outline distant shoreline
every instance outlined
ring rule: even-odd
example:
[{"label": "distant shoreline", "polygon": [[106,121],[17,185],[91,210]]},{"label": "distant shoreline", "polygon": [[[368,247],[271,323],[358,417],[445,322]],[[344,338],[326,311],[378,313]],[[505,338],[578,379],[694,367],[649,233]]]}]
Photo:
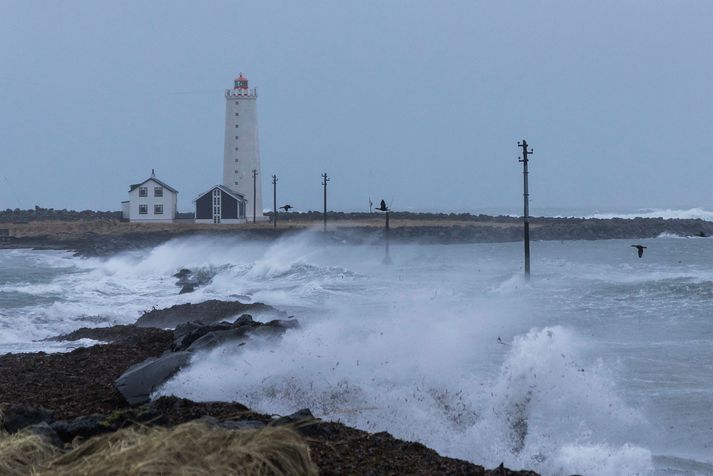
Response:
[{"label": "distant shoreline", "polygon": [[[251,240],[271,240],[290,234],[312,229],[328,243],[341,244],[379,243],[383,238],[384,216],[380,214],[329,212],[327,233],[322,234],[323,223],[321,213],[313,212],[279,215],[277,230],[269,222],[234,225],[198,225],[190,223],[155,224],[125,222],[116,217],[116,212],[51,212],[45,210],[32,217],[32,210],[21,219],[9,220],[6,212],[0,212],[0,249],[14,249],[23,248],[69,250],[84,256],[110,255],[116,252],[155,246],[174,238],[202,236],[207,237],[238,237]],[[491,243],[522,241],[522,218],[503,216],[393,212],[390,218],[390,238],[395,242],[430,244]],[[633,218],[560,218],[539,217],[530,219],[532,240],[571,240],[638,239],[654,238],[666,233],[684,237],[713,236],[713,222],[696,219]]]}]

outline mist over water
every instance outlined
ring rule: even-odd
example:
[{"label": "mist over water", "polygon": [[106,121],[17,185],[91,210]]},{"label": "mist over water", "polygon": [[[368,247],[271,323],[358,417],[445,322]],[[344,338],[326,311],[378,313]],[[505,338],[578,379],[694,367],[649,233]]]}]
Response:
[{"label": "mist over water", "polygon": [[[713,240],[660,238],[642,241],[649,249],[640,261],[628,241],[533,242],[533,279],[528,283],[521,278],[521,243],[435,246],[392,245],[393,266],[382,266],[383,249],[377,244],[366,246],[324,245],[314,234],[306,233],[271,243],[242,242],[229,239],[176,240],[149,250],[99,259],[80,259],[61,252],[0,251],[0,352],[48,345],[31,341],[80,327],[134,322],[142,310],[216,298],[261,301],[287,311],[303,324],[278,340],[223,347],[195,355],[191,365],[162,387],[158,394],[174,394],[198,400],[236,400],[262,412],[285,414],[307,406],[318,416],[372,431],[388,431],[398,437],[420,441],[443,454],[485,464],[529,468],[548,474],[652,474],[671,474],[666,468],[687,468],[688,474],[713,473],[713,329],[710,320],[713,285]],[[172,274],[184,267],[216,273],[210,284],[180,297]]]}]

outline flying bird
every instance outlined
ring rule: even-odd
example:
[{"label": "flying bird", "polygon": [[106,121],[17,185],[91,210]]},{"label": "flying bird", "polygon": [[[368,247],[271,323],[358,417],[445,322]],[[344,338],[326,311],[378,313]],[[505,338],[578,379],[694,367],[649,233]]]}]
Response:
[{"label": "flying bird", "polygon": [[290,209],[294,207],[288,204],[285,205],[278,208],[283,209],[285,210],[285,212],[289,212]]},{"label": "flying bird", "polygon": [[389,210],[384,200],[382,199],[379,207],[375,208],[375,210],[385,212]]},{"label": "flying bird", "polygon": [[642,245],[631,245],[631,246],[636,248],[638,253],[638,257],[641,258],[642,258],[644,251],[647,247]]}]

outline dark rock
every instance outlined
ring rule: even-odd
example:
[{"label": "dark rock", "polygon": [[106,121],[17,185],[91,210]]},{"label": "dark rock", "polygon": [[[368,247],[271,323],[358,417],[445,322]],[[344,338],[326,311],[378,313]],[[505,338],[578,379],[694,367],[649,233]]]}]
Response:
[{"label": "dark rock", "polygon": [[71,442],[75,437],[87,438],[111,431],[116,429],[104,423],[105,417],[100,414],[92,414],[90,415],[81,416],[71,420],[62,420],[54,422],[51,427],[63,442]]},{"label": "dark rock", "polygon": [[10,404],[2,410],[2,422],[5,430],[9,433],[14,433],[25,427],[45,422],[51,422],[53,419],[53,411],[42,407],[27,406],[19,404]]},{"label": "dark rock", "polygon": [[196,402],[186,399],[173,396],[162,396],[139,408],[145,411],[150,411],[163,415],[172,424],[177,424],[197,419],[205,415],[226,419],[233,418],[237,415],[246,419],[253,420],[261,420],[267,423],[271,419],[267,416],[250,412],[248,408],[241,404],[236,402]]},{"label": "dark rock", "polygon": [[272,328],[276,328],[284,330],[295,328],[299,327],[299,321],[290,316],[291,320],[284,320],[280,319],[272,320],[266,323],[262,327]]},{"label": "dark rock", "polygon": [[297,424],[307,422],[315,421],[316,419],[309,409],[301,409],[289,415],[280,417],[273,421],[273,425],[279,426],[282,425]]},{"label": "dark rock", "polygon": [[254,322],[252,316],[249,314],[242,314],[241,316],[236,319],[236,321],[234,321],[234,325],[239,326],[250,325]]},{"label": "dark rock", "polygon": [[189,362],[191,354],[187,352],[168,352],[157,358],[149,358],[142,362],[129,368],[120,377],[115,380],[114,385],[130,405],[135,405],[148,402],[152,391],[167,379],[174,375],[178,370]]},{"label": "dark rock", "polygon": [[186,350],[190,352],[209,349],[217,346],[228,341],[234,340],[245,336],[245,330],[241,329],[233,329],[235,330],[217,331],[211,331],[206,333],[194,341],[192,343]]},{"label": "dark rock", "polygon": [[193,292],[195,290],[196,286],[192,284],[184,284],[179,292],[179,294],[184,294]]},{"label": "dark rock", "polygon": [[107,342],[134,342],[138,340],[150,337],[156,329],[145,328],[141,328],[134,325],[117,325],[112,327],[92,328],[88,328],[84,327],[76,330],[71,333],[44,339],[48,341],[73,341],[83,339],[90,339]]},{"label": "dark rock", "polygon": [[220,420],[212,416],[207,415],[195,420],[209,425],[231,430],[250,430],[261,429],[265,427],[266,423],[256,420]]},{"label": "dark rock", "polygon": [[517,471],[506,468],[502,462],[497,468],[490,470],[485,470],[485,476],[539,476],[535,472],[524,470]]},{"label": "dark rock", "polygon": [[187,322],[189,323],[180,324],[174,331],[174,341],[171,347],[171,350],[176,351],[187,350],[193,342],[209,332],[216,330],[228,330],[233,328],[233,324],[227,323],[219,323],[211,326],[203,324],[199,322]]},{"label": "dark rock", "polygon": [[46,422],[42,422],[40,423],[34,424],[24,428],[24,432],[25,431],[40,437],[44,441],[47,443],[57,447],[62,447],[63,443],[61,439],[58,435],[56,431]]},{"label": "dark rock", "polygon": [[265,323],[254,321],[250,315],[245,314],[231,324],[226,322],[210,325],[204,325],[199,322],[191,322],[177,326],[174,332],[174,343],[171,350],[178,351],[186,350],[191,351],[201,350],[214,347],[229,341],[235,341],[246,338],[248,335],[273,336],[281,335],[287,329],[299,326],[299,322],[295,320],[275,320]]},{"label": "dark rock", "polygon": [[178,278],[176,284],[177,286],[181,287],[179,294],[183,294],[193,292],[196,288],[210,283],[215,275],[216,274],[214,270],[208,270],[204,269],[196,271],[195,272],[189,269],[183,268],[173,275],[174,277]]},{"label": "dark rock", "polygon": [[196,304],[191,303],[176,305],[166,309],[154,309],[145,313],[137,320],[136,325],[140,327],[174,328],[178,325],[192,321],[197,321],[207,325],[238,315],[248,312],[254,315],[259,314],[278,317],[286,317],[285,313],[277,310],[270,306],[260,303],[244,304],[238,301],[226,301],[211,300]]},{"label": "dark rock", "polygon": [[192,273],[192,271],[188,269],[184,268],[183,268],[173,275],[173,277],[178,278],[184,278],[190,276]]}]

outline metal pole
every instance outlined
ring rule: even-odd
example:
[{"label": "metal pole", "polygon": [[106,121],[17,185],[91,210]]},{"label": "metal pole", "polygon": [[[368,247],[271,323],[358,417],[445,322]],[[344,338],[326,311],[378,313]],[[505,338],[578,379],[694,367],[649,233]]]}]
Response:
[{"label": "metal pole", "polygon": [[383,264],[389,265],[391,262],[389,244],[389,211],[385,211],[385,256],[383,262]]},{"label": "metal pole", "polygon": [[277,222],[277,216],[276,197],[276,185],[278,180],[275,174],[272,176],[273,192],[273,226],[276,230]]},{"label": "metal pole", "polygon": [[256,178],[258,174],[255,168],[252,172],[253,180],[253,223],[256,223]]},{"label": "metal pole", "polygon": [[322,175],[323,180],[322,184],[324,189],[324,200],[323,223],[323,227],[325,233],[327,230],[327,182],[330,180],[325,172]]},{"label": "metal pole", "polygon": [[530,276],[530,245],[529,222],[529,201],[528,178],[528,156],[534,153],[532,149],[528,150],[528,146],[527,141],[523,139],[522,142],[518,142],[518,147],[522,147],[522,158],[519,159],[519,162],[523,163],[523,169],[524,191],[523,195],[524,205],[524,238],[525,276],[528,280]]}]

